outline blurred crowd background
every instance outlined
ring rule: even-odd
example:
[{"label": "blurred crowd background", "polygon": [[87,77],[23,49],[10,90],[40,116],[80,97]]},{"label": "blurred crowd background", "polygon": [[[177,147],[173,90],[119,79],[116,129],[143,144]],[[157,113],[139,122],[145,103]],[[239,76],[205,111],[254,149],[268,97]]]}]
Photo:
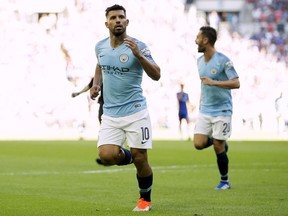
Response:
[{"label": "blurred crowd background", "polygon": [[191,122],[191,132],[188,136],[193,134],[193,123],[197,114],[199,103],[200,83],[196,63],[198,55],[195,38],[201,25],[210,25],[218,29],[219,37],[216,48],[231,58],[240,77],[241,88],[233,91],[234,98],[233,137],[243,139],[249,138],[264,139],[269,137],[287,139],[288,113],[288,24],[288,0],[186,0],[124,0],[120,1],[102,0],[0,0],[0,77],[0,139],[59,139],[63,138],[82,139],[96,139],[99,126],[97,118],[98,112],[98,103],[89,99],[89,92],[72,99],[71,93],[80,90],[87,85],[94,74],[96,59],[94,50],[96,42],[109,35],[105,23],[105,9],[115,3],[123,5],[127,10],[127,17],[131,20],[127,29],[128,34],[141,40],[148,45],[156,62],[160,65],[162,73],[161,81],[155,82],[145,76],[143,82],[144,93],[147,99],[154,130],[155,138],[179,138],[178,107],[176,94],[180,89],[180,83],[184,83],[191,102],[195,108],[190,114]]}]

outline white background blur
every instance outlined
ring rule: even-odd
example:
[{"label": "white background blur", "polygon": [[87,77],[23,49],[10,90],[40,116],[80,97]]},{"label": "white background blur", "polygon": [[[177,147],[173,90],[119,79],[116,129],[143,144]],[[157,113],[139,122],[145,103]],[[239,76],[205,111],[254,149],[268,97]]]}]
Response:
[{"label": "white background blur", "polygon": [[[178,111],[176,94],[180,89],[178,84],[185,83],[185,91],[189,93],[190,101],[197,108],[190,115],[192,122],[190,126],[190,135],[193,135],[193,121],[197,113],[199,102],[200,84],[196,64],[196,60],[199,55],[195,43],[195,37],[200,27],[206,23],[203,13],[199,12],[193,4],[188,13],[184,13],[184,5],[182,1],[176,0],[143,0],[127,1],[93,0],[79,1],[75,7],[75,2],[71,0],[52,1],[47,5],[40,1],[30,0],[0,0],[0,100],[0,139],[96,139],[98,134],[98,103],[93,101],[89,112],[88,92],[74,98],[70,97],[72,92],[81,90],[90,80],[93,75],[96,62],[94,48],[97,41],[108,36],[108,31],[105,26],[105,9],[116,3],[123,5],[127,11],[127,17],[130,21],[127,31],[128,34],[146,43],[149,47],[155,60],[161,68],[162,76],[159,82],[153,81],[145,76],[143,83],[144,94],[147,98],[150,113],[154,129],[154,138],[179,139]],[[216,45],[217,49],[231,58],[240,77],[241,86],[240,90],[233,90],[234,102],[233,129],[232,138],[239,139],[287,139],[283,121],[288,111],[283,109],[278,123],[274,100],[282,93],[287,103],[287,92],[288,75],[287,66],[282,62],[276,62],[275,58],[259,51],[253,42],[236,33],[231,34],[223,23]],[[40,19],[35,12],[41,10],[59,11],[58,20],[55,14],[51,14]],[[61,43],[67,49],[71,58],[70,68],[66,69],[67,63],[61,50]],[[258,114],[262,115],[263,123],[261,128],[259,122]],[[69,81],[67,77],[71,77],[74,82]],[[242,124],[244,118],[247,124]]]}]

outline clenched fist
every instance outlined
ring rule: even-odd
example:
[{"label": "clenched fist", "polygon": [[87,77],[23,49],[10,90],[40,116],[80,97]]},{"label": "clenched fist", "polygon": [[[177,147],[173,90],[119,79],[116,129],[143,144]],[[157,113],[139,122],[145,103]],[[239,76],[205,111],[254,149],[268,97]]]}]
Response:
[{"label": "clenched fist", "polygon": [[90,98],[93,100],[95,100],[97,96],[98,96],[100,91],[101,91],[101,89],[100,85],[95,85],[91,87],[90,90]]}]

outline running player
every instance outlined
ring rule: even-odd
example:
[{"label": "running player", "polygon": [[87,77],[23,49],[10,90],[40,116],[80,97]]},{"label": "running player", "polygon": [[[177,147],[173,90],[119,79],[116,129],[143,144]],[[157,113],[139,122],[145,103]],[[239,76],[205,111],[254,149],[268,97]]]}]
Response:
[{"label": "running player", "polygon": [[217,39],[217,33],[215,29],[209,26],[204,26],[200,28],[195,41],[198,46],[198,52],[203,53],[203,56],[199,57],[197,62],[198,70],[201,81],[201,98],[199,115],[195,125],[194,136],[194,145],[196,149],[203,149],[213,145],[217,159],[217,163],[221,178],[219,185],[214,188],[217,190],[221,190],[230,189],[231,187],[228,177],[228,167],[229,161],[227,153],[228,147],[226,140],[231,136],[232,100],[231,89],[236,89],[240,87],[239,79],[232,62],[227,56],[215,50],[214,45]]},{"label": "running player", "polygon": [[[126,11],[124,7],[119,5],[114,5],[106,9],[106,20],[105,25],[109,31],[109,37],[98,42],[95,49],[98,62],[96,66],[93,86],[90,90],[91,99],[95,99],[98,95],[103,81],[104,99],[102,121],[99,132],[98,147],[98,163],[104,165],[125,165],[134,163],[137,171],[137,178],[140,196],[136,207],[132,211],[147,211],[151,210],[151,194],[153,179],[153,174],[151,166],[149,164],[147,150],[152,148],[152,131],[150,119],[145,98],[142,93],[141,82],[142,84],[143,70],[153,80],[160,80],[160,67],[155,63],[147,46],[142,42],[135,38],[128,36],[126,31],[129,21],[126,17]],[[123,148],[123,145],[126,139],[130,149]]]}]

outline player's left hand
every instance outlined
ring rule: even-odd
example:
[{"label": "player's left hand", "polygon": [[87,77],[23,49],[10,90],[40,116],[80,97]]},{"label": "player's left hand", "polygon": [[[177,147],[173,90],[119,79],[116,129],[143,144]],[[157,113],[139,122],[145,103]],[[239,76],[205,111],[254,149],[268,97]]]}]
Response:
[{"label": "player's left hand", "polygon": [[130,48],[135,57],[139,58],[137,57],[141,56],[141,53],[136,42],[132,39],[130,38],[125,38],[124,41],[125,45],[129,48]]}]

